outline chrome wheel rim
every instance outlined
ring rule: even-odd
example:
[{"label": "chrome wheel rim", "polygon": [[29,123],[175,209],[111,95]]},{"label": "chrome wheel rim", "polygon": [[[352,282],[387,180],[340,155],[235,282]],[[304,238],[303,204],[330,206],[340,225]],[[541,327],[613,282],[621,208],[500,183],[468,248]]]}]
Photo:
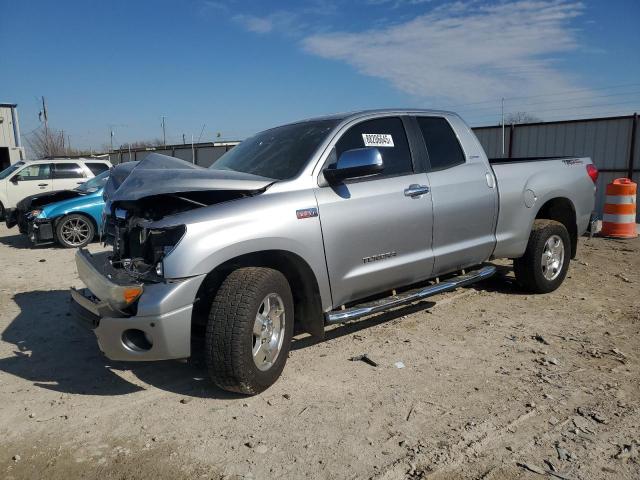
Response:
[{"label": "chrome wheel rim", "polygon": [[260,371],[265,371],[272,367],[278,357],[283,344],[285,328],[285,312],[284,303],[281,297],[275,293],[271,293],[264,298],[261,303],[255,318],[253,330],[253,345],[252,352],[255,365]]},{"label": "chrome wheel rim", "polygon": [[90,228],[88,224],[85,220],[78,218],[71,218],[64,222],[61,227],[61,235],[66,243],[73,246],[79,246],[86,242],[89,236]]},{"label": "chrome wheel rim", "polygon": [[543,276],[548,280],[554,280],[560,275],[564,262],[564,252],[565,254],[564,244],[561,238],[557,235],[552,235],[546,240],[544,247],[541,260],[541,265]]}]

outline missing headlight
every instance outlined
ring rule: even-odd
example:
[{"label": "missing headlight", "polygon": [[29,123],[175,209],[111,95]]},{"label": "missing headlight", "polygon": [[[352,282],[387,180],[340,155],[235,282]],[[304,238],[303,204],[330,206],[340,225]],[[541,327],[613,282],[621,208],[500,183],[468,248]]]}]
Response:
[{"label": "missing headlight", "polygon": [[178,226],[162,229],[152,229],[146,230],[145,234],[141,234],[141,238],[146,237],[143,243],[147,245],[146,259],[150,264],[155,265],[171,252],[175,248],[186,232],[186,228],[183,224]]}]

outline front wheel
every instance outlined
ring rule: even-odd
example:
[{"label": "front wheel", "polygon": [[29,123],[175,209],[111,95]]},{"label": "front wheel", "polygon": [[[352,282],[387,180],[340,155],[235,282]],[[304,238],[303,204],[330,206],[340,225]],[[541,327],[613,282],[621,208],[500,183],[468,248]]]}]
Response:
[{"label": "front wheel", "polygon": [[75,248],[84,247],[92,241],[95,235],[95,229],[91,220],[84,215],[74,214],[66,216],[59,220],[56,229],[56,236],[58,241],[63,247],[70,248]]},{"label": "front wheel", "polygon": [[205,353],[208,370],[213,381],[222,389],[252,395],[262,392],[278,379],[286,362],[293,333],[294,315],[293,299],[290,287],[284,275],[276,270],[259,267],[248,267],[235,270],[224,280],[216,293],[209,315],[206,331]]},{"label": "front wheel", "polygon": [[571,256],[571,246],[569,234],[564,225],[556,221],[550,220],[535,220],[525,253],[522,257],[514,260],[514,268],[516,279],[521,286],[534,293],[547,293],[556,290],[564,280],[568,269]]}]

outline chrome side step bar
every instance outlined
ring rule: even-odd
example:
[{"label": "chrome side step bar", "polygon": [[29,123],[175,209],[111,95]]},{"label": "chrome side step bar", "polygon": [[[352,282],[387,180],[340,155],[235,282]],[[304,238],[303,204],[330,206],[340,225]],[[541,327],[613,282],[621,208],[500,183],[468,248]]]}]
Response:
[{"label": "chrome side step bar", "polygon": [[437,294],[455,290],[456,288],[463,287],[490,277],[496,272],[496,266],[485,266],[480,269],[419,289],[413,290],[406,293],[358,305],[342,310],[334,310],[325,314],[325,324],[330,325],[344,323],[369,315],[381,312],[417,301]]}]

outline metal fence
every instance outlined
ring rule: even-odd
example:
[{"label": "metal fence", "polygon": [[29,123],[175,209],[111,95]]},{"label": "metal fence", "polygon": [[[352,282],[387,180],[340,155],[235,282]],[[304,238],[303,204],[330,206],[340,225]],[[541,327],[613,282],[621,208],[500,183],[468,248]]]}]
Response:
[{"label": "metal fence", "polygon": [[108,154],[110,160],[113,165],[130,161],[138,161],[143,160],[148,154],[155,153],[176,157],[203,167],[208,167],[225,153],[240,142],[235,141],[233,142],[210,142],[184,145],[182,144],[150,148],[120,149]]},{"label": "metal fence", "polygon": [[[505,157],[570,156],[590,156],[600,172],[597,187],[596,212],[601,216],[603,209],[606,185],[616,178],[627,177],[640,184],[640,150],[638,114],[627,116],[611,117],[564,121],[534,123],[505,126],[503,145],[503,126],[478,127],[473,129],[490,158]],[[636,221],[640,222],[640,211]]]}]

